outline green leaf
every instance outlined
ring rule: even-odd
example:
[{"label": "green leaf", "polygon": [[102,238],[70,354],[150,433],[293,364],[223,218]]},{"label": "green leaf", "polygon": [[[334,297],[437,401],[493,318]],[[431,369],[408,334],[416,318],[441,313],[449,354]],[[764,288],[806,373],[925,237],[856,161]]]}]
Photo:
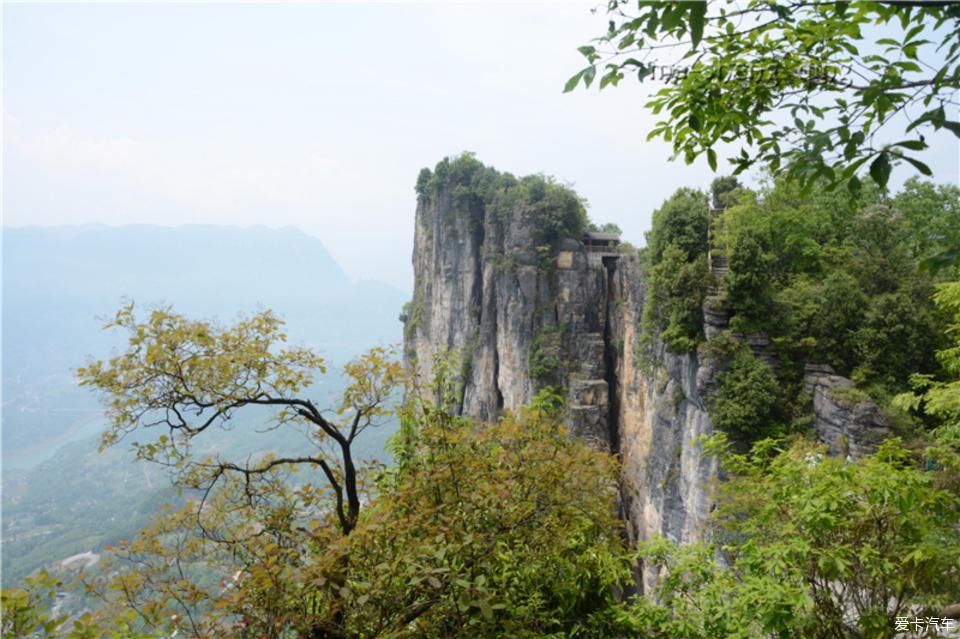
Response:
[{"label": "green leaf", "polygon": [[707,149],[707,160],[710,167],[714,172],[717,170],[717,157],[715,151],[712,149]]},{"label": "green leaf", "polygon": [[587,69],[583,69],[567,80],[563,92],[566,93],[570,92],[575,89],[584,75]]},{"label": "green leaf", "polygon": [[946,128],[952,132],[955,136],[960,137],[960,122],[943,120],[941,124],[942,128]]},{"label": "green leaf", "polygon": [[488,620],[488,621],[493,619],[493,611],[489,603],[485,600],[474,600],[473,605],[479,608],[484,618]]},{"label": "green leaf", "polygon": [[666,31],[671,31],[682,24],[682,17],[683,9],[679,6],[672,6],[671,4],[667,4],[661,15],[662,28]]},{"label": "green leaf", "polygon": [[691,114],[688,119],[688,123],[691,129],[695,131],[699,132],[701,128],[701,124],[700,120],[696,114]]},{"label": "green leaf", "polygon": [[689,24],[691,40],[691,48],[696,49],[702,39],[704,28],[704,22],[707,6],[707,2],[695,2],[690,8],[690,19]]},{"label": "green leaf", "polygon": [[595,77],[596,73],[596,66],[592,65],[584,69],[583,80],[586,87],[589,88],[593,81]]},{"label": "green leaf", "polygon": [[922,162],[914,158],[909,157],[904,155],[899,156],[914,166],[921,173],[926,176],[932,176],[932,171],[929,166]]},{"label": "green leaf", "polygon": [[917,151],[921,151],[927,148],[928,146],[925,141],[919,140],[906,140],[895,143],[893,146],[899,146],[910,150]]},{"label": "green leaf", "polygon": [[854,196],[858,196],[861,190],[861,182],[858,177],[854,175],[847,183],[847,188],[850,193]]},{"label": "green leaf", "polygon": [[878,185],[882,187],[886,187],[891,171],[891,165],[888,156],[886,152],[881,152],[871,164],[869,170],[871,176]]}]

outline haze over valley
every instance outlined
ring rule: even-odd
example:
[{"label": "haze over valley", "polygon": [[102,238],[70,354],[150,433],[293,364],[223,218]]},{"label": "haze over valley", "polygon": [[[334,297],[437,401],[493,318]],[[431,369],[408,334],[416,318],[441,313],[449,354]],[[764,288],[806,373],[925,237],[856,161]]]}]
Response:
[{"label": "haze over valley", "polygon": [[[103,324],[129,300],[142,309],[168,305],[189,316],[229,322],[258,310],[271,309],[286,322],[290,343],[316,347],[328,360],[329,370],[313,390],[321,403],[340,391],[339,366],[373,345],[397,343],[402,333],[398,315],[408,295],[392,286],[371,280],[354,280],[337,265],[321,241],[294,228],[238,227],[191,225],[177,227],[84,225],[3,229],[3,571],[5,583],[46,562],[91,549],[132,533],[171,495],[165,475],[156,468],[134,462],[126,443],[97,455],[96,438],[105,426],[97,398],[87,389],[78,387],[73,372],[91,357],[106,358],[127,340],[122,332],[102,330]],[[270,440],[277,449],[295,450],[306,445],[301,435],[275,431]],[[371,433],[366,452],[379,455],[388,432]],[[226,447],[231,437],[250,437],[239,427],[238,432],[219,436]]]}]

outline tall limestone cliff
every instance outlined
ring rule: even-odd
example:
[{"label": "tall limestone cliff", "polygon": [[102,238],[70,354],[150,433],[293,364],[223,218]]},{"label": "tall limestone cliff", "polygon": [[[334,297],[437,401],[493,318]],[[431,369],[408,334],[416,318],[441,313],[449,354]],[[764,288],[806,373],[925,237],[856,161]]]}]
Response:
[{"label": "tall limestone cliff", "polygon": [[[495,420],[503,411],[527,404],[539,389],[547,385],[564,389],[571,432],[619,455],[622,462],[621,509],[631,539],[646,539],[657,533],[682,543],[702,538],[710,509],[709,484],[717,473],[716,461],[703,455],[696,438],[714,432],[707,406],[723,368],[703,344],[695,353],[675,354],[655,345],[653,362],[641,362],[636,355],[658,339],[640,334],[646,291],[646,272],[634,248],[584,241],[585,214],[574,193],[539,177],[517,179],[487,168],[468,156],[439,163],[435,172],[424,170],[419,179],[414,252],[415,292],[405,315],[405,358],[427,380],[436,354],[448,350],[460,353],[463,383],[460,412],[481,420]],[[823,430],[849,450],[861,450],[860,432],[874,442],[881,425],[871,407],[839,407],[828,392],[819,392],[813,406],[817,433]],[[707,342],[726,328],[728,316],[709,296],[703,313]],[[756,335],[742,336],[759,357],[769,358],[769,339]],[[809,379],[812,388],[841,382],[824,376]],[[714,272],[726,267],[721,255],[710,258]]]},{"label": "tall limestone cliff", "polygon": [[462,414],[484,420],[495,419],[502,411],[528,403],[541,386],[551,385],[563,388],[568,397],[568,421],[573,433],[620,454],[623,461],[622,508],[631,537],[641,539],[659,533],[682,542],[698,537],[709,509],[706,486],[715,471],[713,462],[701,456],[693,440],[712,431],[704,398],[716,372],[692,354],[678,356],[661,352],[659,374],[645,373],[636,360],[645,292],[645,275],[635,250],[627,247],[584,246],[581,226],[571,225],[552,237],[544,235],[543,202],[523,188],[520,197],[506,197],[515,181],[510,175],[482,197],[484,179],[446,174],[440,165],[436,174],[422,174],[417,208],[414,252],[415,292],[405,318],[405,351],[408,361],[426,380],[435,355],[445,349],[459,351],[463,366]]}]

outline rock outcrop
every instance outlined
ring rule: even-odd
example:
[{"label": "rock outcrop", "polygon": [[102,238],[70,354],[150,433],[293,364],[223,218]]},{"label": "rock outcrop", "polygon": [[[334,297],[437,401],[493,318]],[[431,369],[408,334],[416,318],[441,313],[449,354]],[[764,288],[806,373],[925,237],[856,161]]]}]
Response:
[{"label": "rock outcrop", "polygon": [[852,381],[836,374],[831,367],[824,365],[806,365],[804,379],[805,389],[812,395],[814,414],[813,428],[818,438],[827,445],[831,454],[847,456],[857,458],[872,452],[881,441],[891,434],[886,416],[877,404],[855,388]]},{"label": "rock outcrop", "polygon": [[421,198],[417,209],[414,253],[415,291],[405,328],[405,355],[422,377],[428,377],[435,354],[446,349],[458,351],[463,364],[462,414],[484,420],[494,419],[504,410],[528,403],[539,387],[552,384],[569,388],[571,426],[575,433],[606,446],[611,444],[610,402],[605,363],[607,307],[610,271],[601,256],[588,253],[579,241],[568,240],[547,254],[537,248],[536,218],[521,205],[505,218],[492,209],[470,210],[456,204],[449,190],[441,190],[434,199]]}]

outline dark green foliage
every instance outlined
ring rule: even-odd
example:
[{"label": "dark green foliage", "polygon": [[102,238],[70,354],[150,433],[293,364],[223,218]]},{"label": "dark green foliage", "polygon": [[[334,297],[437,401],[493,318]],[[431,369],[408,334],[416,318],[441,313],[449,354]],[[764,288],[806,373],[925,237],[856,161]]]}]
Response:
[{"label": "dark green foliage", "polygon": [[526,214],[533,216],[538,234],[537,239],[542,244],[550,244],[559,239],[567,237],[580,238],[588,223],[584,206],[582,200],[569,188],[556,184],[552,179],[539,175],[522,177],[517,188],[526,191]]},{"label": "dark green foliage", "polygon": [[722,176],[714,179],[711,185],[711,207],[718,209],[733,205],[736,199],[735,192],[742,187],[736,177],[732,176]]},{"label": "dark green foliage", "polygon": [[432,176],[432,173],[428,167],[423,167],[418,175],[418,176],[415,188],[416,193],[421,196],[426,194],[429,183]]},{"label": "dark green foliage", "polygon": [[449,194],[458,212],[471,215],[475,223],[482,224],[486,210],[493,210],[501,222],[507,222],[511,216],[520,215],[531,217],[533,227],[537,229],[537,243],[551,245],[557,240],[566,237],[580,238],[589,223],[584,202],[571,188],[558,184],[552,177],[541,175],[529,175],[518,179],[509,173],[502,173],[491,167],[485,166],[470,153],[464,153],[453,158],[446,158],[438,163],[433,171],[424,168],[418,177],[417,192],[422,200],[433,200],[445,193]]},{"label": "dark green foliage", "polygon": [[[780,331],[774,325],[767,325],[774,335],[787,334],[783,342],[785,348],[812,362],[829,364],[841,372],[852,372],[855,360],[855,350],[850,338],[857,329],[867,302],[867,297],[856,279],[845,271],[834,271],[820,281],[810,278],[799,278],[779,294],[777,303],[783,305],[786,321]],[[776,311],[770,307],[771,314]]]},{"label": "dark green foliage", "polygon": [[736,235],[727,250],[729,270],[726,282],[728,299],[736,306],[739,316],[752,321],[769,320],[766,316],[772,303],[773,289],[770,273],[778,257],[771,251],[770,241],[766,234],[756,229],[748,229]]},{"label": "dark green foliage", "polygon": [[905,390],[910,372],[934,372],[938,367],[932,353],[941,339],[943,325],[934,311],[931,299],[935,277],[921,266],[921,256],[938,248],[932,239],[947,232],[943,226],[960,207],[960,191],[914,182],[893,199],[885,199],[873,185],[866,184],[857,200],[846,194],[815,192],[805,199],[795,186],[780,180],[760,194],[745,196],[722,216],[722,239],[728,254],[730,269],[726,279],[727,300],[733,313],[731,327],[742,332],[764,332],[774,340],[787,364],[780,380],[796,382],[804,363],[827,363],[881,399]]},{"label": "dark green foliage", "polygon": [[852,374],[856,381],[872,382],[875,388],[892,390],[905,388],[912,372],[935,370],[937,366],[934,352],[940,341],[940,332],[935,312],[926,301],[932,298],[934,290],[929,282],[919,281],[912,287],[908,285],[895,292],[881,294],[870,298],[868,306],[862,310],[862,320],[851,338],[856,366]]},{"label": "dark green foliage", "polygon": [[742,346],[735,354],[727,371],[719,374],[717,391],[710,404],[710,414],[714,425],[738,442],[751,442],[759,438],[775,433],[779,427],[775,420],[778,407],[778,382],[775,374],[767,363],[756,358],[749,348]]},{"label": "dark green foliage", "polygon": [[[910,228],[911,249],[914,257],[926,258],[927,264],[938,268],[950,265],[950,260],[936,259],[936,256],[943,256],[960,246],[960,187],[952,184],[936,185],[930,182],[923,182],[916,178],[910,178],[905,184],[903,190],[894,198],[893,205],[905,218]],[[946,274],[955,277],[960,271],[960,266],[954,261],[952,267],[947,269]]]},{"label": "dark green foliage", "polygon": [[694,350],[703,337],[702,307],[709,282],[709,270],[706,258],[709,218],[706,194],[690,189],[680,189],[653,214],[653,225],[647,236],[645,255],[650,268],[646,303],[642,320],[644,332],[649,342],[657,335],[670,351],[680,353]]},{"label": "dark green foliage", "polygon": [[707,197],[703,192],[683,187],[673,194],[652,216],[652,226],[646,237],[651,263],[658,264],[666,248],[672,244],[681,249],[689,260],[707,251],[709,219]]},{"label": "dark green foliage", "polygon": [[645,333],[657,334],[671,352],[682,353],[694,350],[703,337],[703,313],[702,306],[709,278],[706,256],[701,254],[689,262],[684,253],[678,246],[670,244],[663,254],[661,261],[651,268],[648,282],[647,301],[644,308],[643,322]]}]

